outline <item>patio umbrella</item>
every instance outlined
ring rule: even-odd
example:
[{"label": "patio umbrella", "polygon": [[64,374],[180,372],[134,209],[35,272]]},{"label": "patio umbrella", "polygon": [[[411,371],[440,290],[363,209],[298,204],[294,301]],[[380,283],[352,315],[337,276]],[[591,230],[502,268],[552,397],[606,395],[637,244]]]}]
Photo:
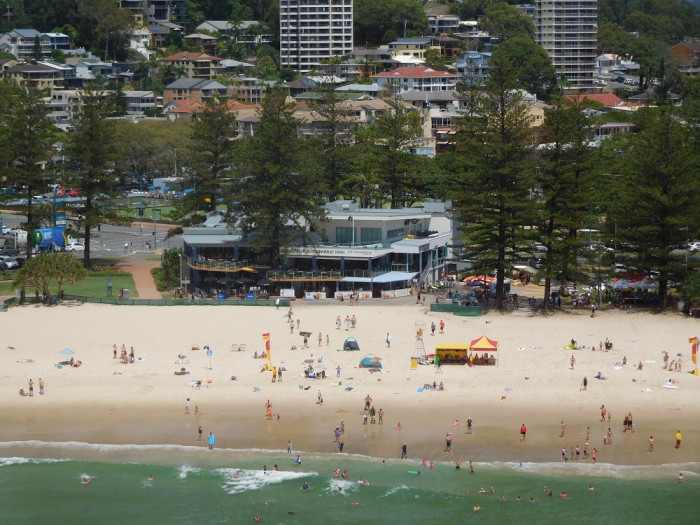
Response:
[{"label": "patio umbrella", "polygon": [[262,287],[266,286],[270,286],[272,283],[273,282],[266,278],[263,278],[257,282],[257,285]]},{"label": "patio umbrella", "polygon": [[67,348],[63,348],[65,349],[60,350],[59,354],[60,353],[68,355],[76,353],[71,349]]}]

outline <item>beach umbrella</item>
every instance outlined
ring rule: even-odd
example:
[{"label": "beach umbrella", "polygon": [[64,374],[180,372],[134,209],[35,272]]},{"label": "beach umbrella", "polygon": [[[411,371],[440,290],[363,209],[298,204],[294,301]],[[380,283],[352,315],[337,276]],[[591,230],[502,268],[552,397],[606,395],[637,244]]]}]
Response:
[{"label": "beach umbrella", "polygon": [[263,278],[257,282],[257,285],[262,287],[266,286],[270,286],[272,283],[272,281],[266,278]]},{"label": "beach umbrella", "polygon": [[60,353],[68,355],[76,353],[71,349],[67,348],[63,348],[65,349],[60,350]]},{"label": "beach umbrella", "polygon": [[314,368],[316,368],[316,370],[325,370],[327,369],[325,365],[318,365]]}]

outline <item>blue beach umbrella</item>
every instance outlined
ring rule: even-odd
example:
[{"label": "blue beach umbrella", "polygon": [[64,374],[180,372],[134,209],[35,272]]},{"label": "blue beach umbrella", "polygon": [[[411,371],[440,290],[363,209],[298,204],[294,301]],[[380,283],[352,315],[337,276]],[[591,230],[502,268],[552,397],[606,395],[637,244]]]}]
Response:
[{"label": "blue beach umbrella", "polygon": [[60,350],[60,353],[68,355],[76,353],[71,349],[67,348],[63,348],[65,349]]}]

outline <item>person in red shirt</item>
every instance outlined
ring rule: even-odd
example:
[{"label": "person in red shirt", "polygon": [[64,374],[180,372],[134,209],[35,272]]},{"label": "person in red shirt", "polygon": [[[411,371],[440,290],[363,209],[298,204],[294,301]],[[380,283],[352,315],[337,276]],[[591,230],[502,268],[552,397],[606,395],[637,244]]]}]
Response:
[{"label": "person in red shirt", "polygon": [[527,429],[526,425],[523,423],[520,429],[520,433],[522,437],[521,441],[525,441],[526,437]]}]

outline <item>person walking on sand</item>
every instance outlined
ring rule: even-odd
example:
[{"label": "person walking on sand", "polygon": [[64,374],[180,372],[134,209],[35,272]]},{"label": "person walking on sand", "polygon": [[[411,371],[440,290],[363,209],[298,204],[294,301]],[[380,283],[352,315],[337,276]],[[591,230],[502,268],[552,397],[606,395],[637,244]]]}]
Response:
[{"label": "person walking on sand", "polygon": [[570,362],[571,368],[571,370],[574,370],[574,368],[576,361],[575,356],[572,354]]},{"label": "person walking on sand", "polygon": [[525,424],[523,423],[520,428],[521,440],[522,441],[524,442],[526,440],[527,428]]},{"label": "person walking on sand", "polygon": [[322,339],[322,334],[323,333],[319,332],[318,337],[318,346],[320,347],[322,346],[322,342],[323,338]]},{"label": "person walking on sand", "polygon": [[212,432],[210,432],[208,440],[208,447],[211,451],[214,447],[215,441],[215,437]]},{"label": "person walking on sand", "polygon": [[561,427],[560,436],[562,439],[565,435],[565,430],[566,426],[564,421],[562,419],[561,423]]},{"label": "person walking on sand", "polygon": [[584,376],[582,383],[582,390],[586,391],[587,389],[587,387],[588,381],[586,376]]},{"label": "person walking on sand", "polygon": [[391,344],[392,338],[389,332],[388,334],[387,332],[386,336],[386,340],[387,348],[391,348]]},{"label": "person walking on sand", "polygon": [[338,365],[336,371],[336,377],[339,378],[341,377],[341,369],[340,365]]},{"label": "person walking on sand", "polygon": [[401,454],[401,460],[406,459],[407,459],[407,445],[405,444],[402,445]]},{"label": "person walking on sand", "polygon": [[322,393],[320,389],[318,389],[317,396],[317,404],[323,405],[323,400]]},{"label": "person walking on sand", "polygon": [[439,324],[440,334],[444,334],[444,330],[445,324],[443,320],[441,319],[439,322]]},{"label": "person walking on sand", "polygon": [[378,412],[378,423],[379,425],[383,425],[384,413],[383,409],[381,407]]},{"label": "person walking on sand", "polygon": [[33,387],[34,383],[32,379],[30,378],[28,385],[29,393],[29,397],[33,397]]},{"label": "person walking on sand", "polygon": [[602,405],[600,409],[601,411],[601,421],[605,421],[605,417],[607,412],[604,405]]},{"label": "person walking on sand", "polygon": [[473,422],[470,416],[467,419],[467,429],[466,433],[468,434],[472,434],[472,426]]},{"label": "person walking on sand", "polygon": [[39,378],[39,395],[44,395],[44,380],[41,378]]},{"label": "person walking on sand", "polygon": [[676,441],[675,448],[678,449],[680,448],[682,440],[682,435],[680,430],[678,430],[675,435]]},{"label": "person walking on sand", "polygon": [[653,436],[654,435],[650,436],[649,441],[648,452],[653,452],[654,446],[654,440]]},{"label": "person walking on sand", "polygon": [[185,408],[185,414],[188,415],[190,414],[190,398],[188,398],[186,399]]},{"label": "person walking on sand", "polygon": [[434,336],[436,328],[436,325],[434,321],[431,324],[431,336]]},{"label": "person walking on sand", "polygon": [[198,427],[198,440],[196,441],[201,442],[202,440],[202,436],[203,432],[202,427],[200,424]]}]

